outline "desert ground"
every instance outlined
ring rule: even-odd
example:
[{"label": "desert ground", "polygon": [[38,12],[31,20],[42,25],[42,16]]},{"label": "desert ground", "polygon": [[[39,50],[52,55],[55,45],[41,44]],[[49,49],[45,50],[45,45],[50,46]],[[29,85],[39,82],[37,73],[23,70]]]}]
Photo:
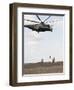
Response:
[{"label": "desert ground", "polygon": [[56,62],[52,63],[50,62],[46,62],[40,63],[42,62],[36,63],[32,63],[24,64],[23,74],[38,74],[51,73],[62,73],[63,71],[63,62],[61,60],[60,62]]}]

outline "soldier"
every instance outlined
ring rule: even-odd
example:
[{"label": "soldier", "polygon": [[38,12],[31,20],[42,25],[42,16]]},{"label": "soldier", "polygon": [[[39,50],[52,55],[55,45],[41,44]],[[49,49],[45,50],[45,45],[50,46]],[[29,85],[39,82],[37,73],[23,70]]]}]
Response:
[{"label": "soldier", "polygon": [[52,60],[52,63],[55,63],[55,56]]},{"label": "soldier", "polygon": [[49,59],[51,59],[51,56],[49,56]]},{"label": "soldier", "polygon": [[49,63],[51,63],[51,56],[49,56]]},{"label": "soldier", "polygon": [[44,59],[42,57],[41,62],[42,64]]}]

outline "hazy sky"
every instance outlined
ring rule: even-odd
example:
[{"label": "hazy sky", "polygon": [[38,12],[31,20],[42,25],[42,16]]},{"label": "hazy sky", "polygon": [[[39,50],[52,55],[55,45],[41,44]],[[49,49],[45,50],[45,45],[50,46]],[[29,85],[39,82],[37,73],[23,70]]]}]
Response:
[{"label": "hazy sky", "polygon": [[[56,61],[63,60],[64,60],[64,16],[52,16],[46,21],[49,23],[51,22],[50,26],[51,25],[53,25],[53,32],[48,31],[44,32],[37,33],[37,32],[31,30],[31,29],[24,27],[24,63],[33,63],[41,61],[42,57],[43,58],[45,62],[49,61],[49,56],[53,57],[51,58],[55,57],[56,59]],[[24,15],[24,19],[27,19],[32,20],[39,21],[36,16],[37,15]],[[42,21],[46,19],[48,16],[47,14],[47,16],[43,15],[44,16],[40,15],[38,16],[40,17]],[[29,24],[35,24],[35,23],[28,21],[26,21],[24,20],[24,25]]]}]

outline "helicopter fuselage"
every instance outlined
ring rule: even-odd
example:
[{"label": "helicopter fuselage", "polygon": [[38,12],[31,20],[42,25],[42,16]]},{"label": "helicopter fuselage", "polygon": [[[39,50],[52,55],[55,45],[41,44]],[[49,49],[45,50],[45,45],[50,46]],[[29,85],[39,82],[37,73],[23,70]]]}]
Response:
[{"label": "helicopter fuselage", "polygon": [[23,26],[33,30],[34,31],[40,32],[51,31],[52,33],[52,27],[51,29],[50,25],[47,25],[42,22],[39,24],[29,25],[25,25]]}]

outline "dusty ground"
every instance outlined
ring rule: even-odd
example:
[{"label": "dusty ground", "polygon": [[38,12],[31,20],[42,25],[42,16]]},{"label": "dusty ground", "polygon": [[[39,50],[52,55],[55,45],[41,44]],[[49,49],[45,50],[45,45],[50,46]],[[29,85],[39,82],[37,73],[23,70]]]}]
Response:
[{"label": "dusty ground", "polygon": [[47,62],[49,63],[35,63],[25,64],[24,67],[23,74],[35,74],[48,73],[62,73],[63,71],[63,62],[57,62],[53,63]]}]

